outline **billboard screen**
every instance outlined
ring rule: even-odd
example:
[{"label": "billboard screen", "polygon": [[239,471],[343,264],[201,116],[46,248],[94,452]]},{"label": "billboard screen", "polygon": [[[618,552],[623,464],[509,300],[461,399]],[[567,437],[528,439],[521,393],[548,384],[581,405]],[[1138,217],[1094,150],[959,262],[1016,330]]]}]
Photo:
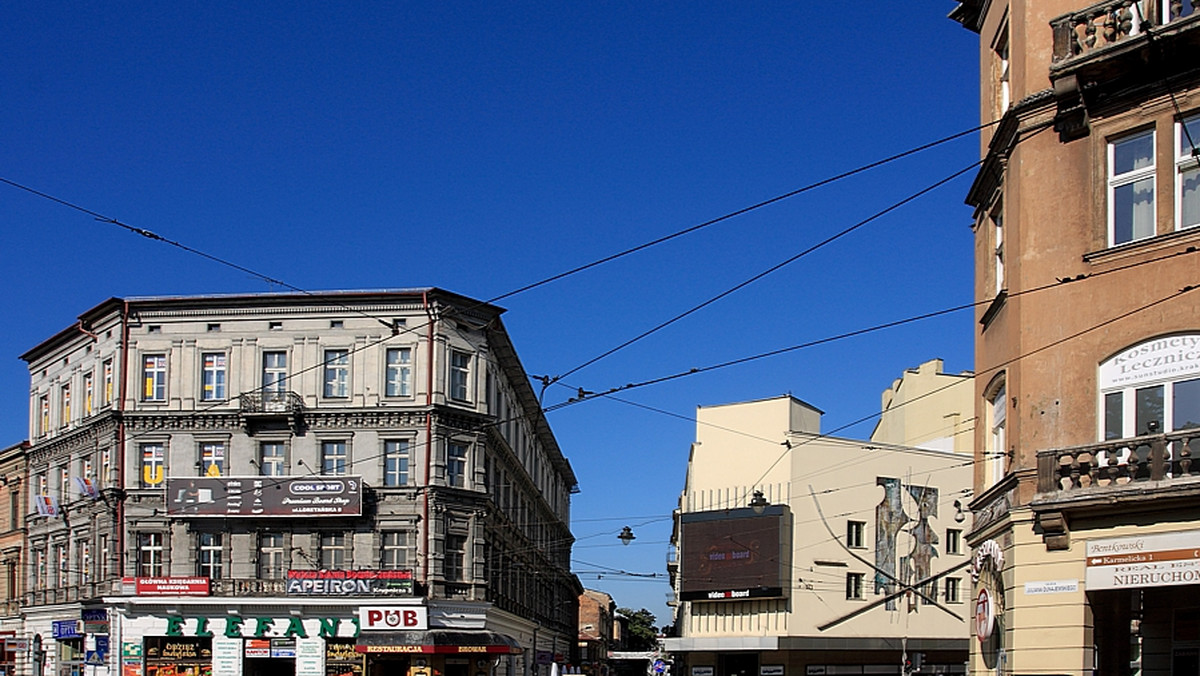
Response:
[{"label": "billboard screen", "polygon": [[681,540],[682,550],[680,558],[681,599],[688,601],[716,601],[784,597],[789,578],[784,573],[784,548],[790,541],[786,536],[787,514],[782,505],[771,505],[760,515],[749,509],[739,509],[681,514]]},{"label": "billboard screen", "polygon": [[166,481],[166,503],[168,516],[189,517],[291,517],[358,516],[362,511],[362,485],[360,476],[325,476],[295,477],[265,476],[235,477],[168,477]]}]

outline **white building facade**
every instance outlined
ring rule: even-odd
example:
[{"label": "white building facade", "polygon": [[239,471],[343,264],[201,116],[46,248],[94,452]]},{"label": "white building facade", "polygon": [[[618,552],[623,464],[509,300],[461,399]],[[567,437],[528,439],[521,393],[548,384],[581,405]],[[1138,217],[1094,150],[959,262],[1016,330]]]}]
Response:
[{"label": "white building facade", "polygon": [[821,436],[819,410],[789,395],[770,399],[698,408],[696,433],[673,533],[675,556],[670,568],[676,599],[676,636],[663,641],[675,659],[674,671],[689,676],[789,676],[803,674],[900,673],[905,658],[922,666],[923,673],[964,673],[967,654],[970,576],[963,533],[969,524],[955,506],[971,482],[971,458],[949,452]]},{"label": "white building facade", "polygon": [[581,588],[569,570],[569,509],[576,478],[551,433],[495,307],[437,289],[199,297],[110,299],[22,356],[31,371],[28,550],[23,608],[31,658],[17,670],[35,676],[106,676],[319,676],[537,674],[566,659],[575,640],[575,603]]}]

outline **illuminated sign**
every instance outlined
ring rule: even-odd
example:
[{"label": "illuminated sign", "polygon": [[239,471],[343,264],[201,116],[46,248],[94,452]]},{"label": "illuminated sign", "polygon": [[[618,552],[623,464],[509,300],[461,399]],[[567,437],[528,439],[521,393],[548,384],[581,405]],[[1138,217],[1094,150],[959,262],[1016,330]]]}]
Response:
[{"label": "illuminated sign", "polygon": [[788,544],[787,513],[782,505],[771,505],[759,514],[750,509],[741,509],[688,513],[681,515],[680,598],[686,601],[721,601],[784,597],[788,579],[781,564],[786,558],[782,551]]},{"label": "illuminated sign", "polygon": [[423,630],[428,628],[428,610],[423,606],[389,606],[379,607],[366,606],[358,608],[359,625],[362,631],[381,630]]},{"label": "illuminated sign", "polygon": [[286,592],[290,595],[319,596],[411,596],[413,592],[413,572],[409,570],[288,570]]}]

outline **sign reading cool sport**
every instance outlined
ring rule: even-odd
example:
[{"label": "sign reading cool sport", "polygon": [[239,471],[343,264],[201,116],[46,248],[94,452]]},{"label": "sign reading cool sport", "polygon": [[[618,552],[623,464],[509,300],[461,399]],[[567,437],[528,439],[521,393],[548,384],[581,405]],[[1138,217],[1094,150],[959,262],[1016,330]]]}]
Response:
[{"label": "sign reading cool sport", "polygon": [[167,515],[178,517],[269,517],[358,516],[362,513],[362,478],[355,476],[321,477],[288,477],[266,476],[234,477],[200,477],[167,477],[165,486]]}]

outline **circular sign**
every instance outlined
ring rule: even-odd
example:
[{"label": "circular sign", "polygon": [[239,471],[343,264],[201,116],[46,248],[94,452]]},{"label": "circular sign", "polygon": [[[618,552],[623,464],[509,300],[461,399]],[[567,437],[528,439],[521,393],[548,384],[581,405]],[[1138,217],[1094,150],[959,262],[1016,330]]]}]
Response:
[{"label": "circular sign", "polygon": [[991,635],[994,628],[995,616],[995,611],[992,599],[986,588],[980,590],[976,603],[975,616],[975,624],[976,636],[981,643],[985,642]]}]

